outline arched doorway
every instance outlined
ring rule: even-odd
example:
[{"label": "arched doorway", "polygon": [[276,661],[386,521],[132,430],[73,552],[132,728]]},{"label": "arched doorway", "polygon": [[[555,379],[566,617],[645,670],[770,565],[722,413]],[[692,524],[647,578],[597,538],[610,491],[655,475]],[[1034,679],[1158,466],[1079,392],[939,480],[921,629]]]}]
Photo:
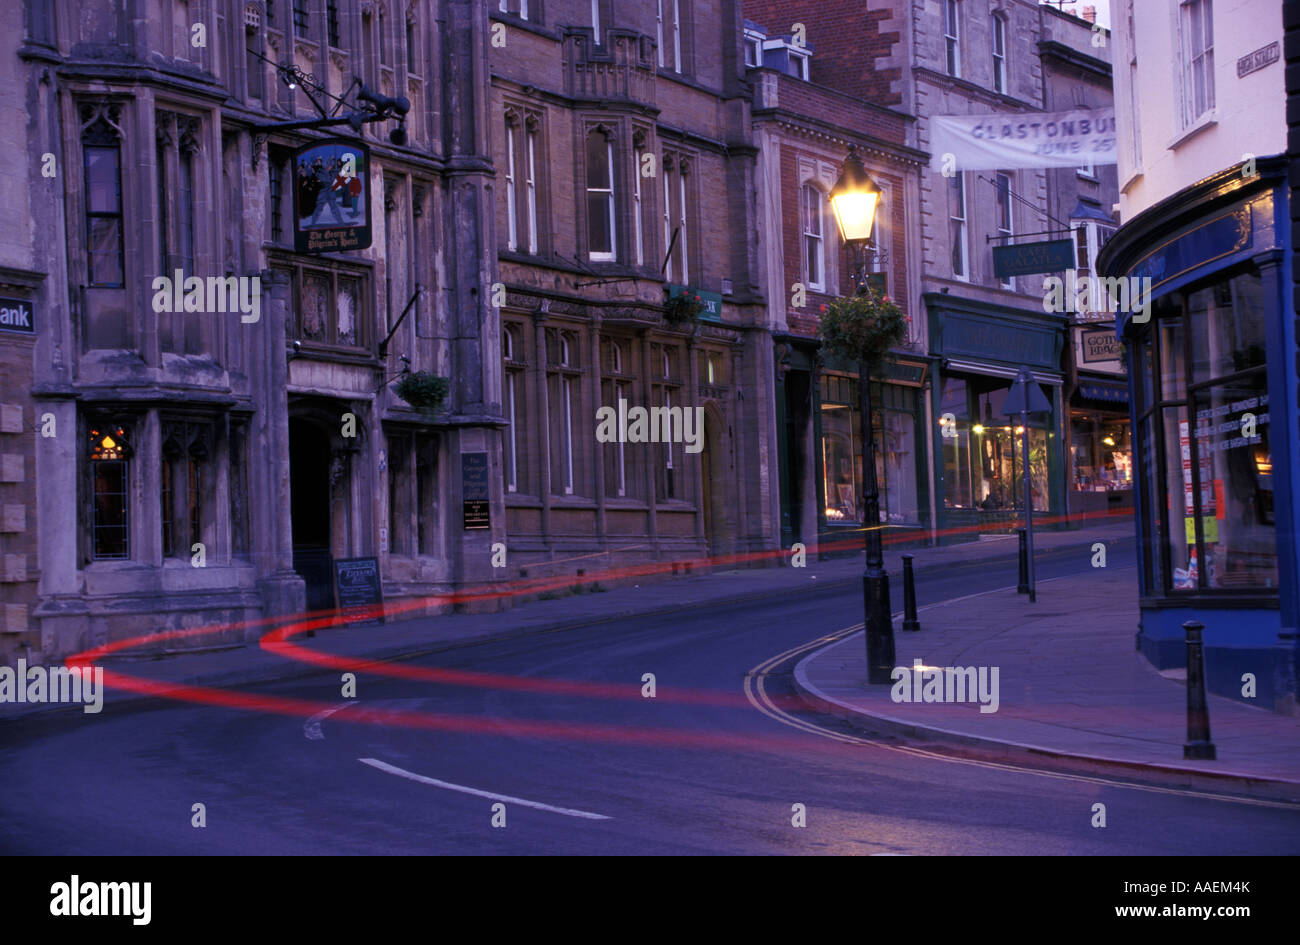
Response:
[{"label": "arched doorway", "polygon": [[294,569],[306,582],[306,606],[309,611],[332,609],[334,605],[332,564],[332,501],[330,480],[331,448],[329,435],[322,427],[305,418],[291,418],[289,424],[291,513]]}]

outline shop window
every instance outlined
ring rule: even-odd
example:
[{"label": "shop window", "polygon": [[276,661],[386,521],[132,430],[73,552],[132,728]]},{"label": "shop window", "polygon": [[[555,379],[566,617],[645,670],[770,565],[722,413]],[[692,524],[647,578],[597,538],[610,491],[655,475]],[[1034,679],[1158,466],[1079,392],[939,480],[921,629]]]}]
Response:
[{"label": "shop window", "polygon": [[1131,489],[1133,480],[1129,422],[1125,419],[1083,412],[1072,416],[1070,449],[1073,462],[1075,490],[1087,492],[1105,492]]},{"label": "shop window", "polygon": [[1139,453],[1143,486],[1144,519],[1153,539],[1144,552],[1144,566],[1154,593],[1270,591],[1277,587],[1276,528],[1274,513],[1269,398],[1267,390],[1263,287],[1259,275],[1249,271],[1222,278],[1210,285],[1156,300],[1153,328],[1134,342],[1139,347],[1138,365],[1155,367],[1159,400],[1152,403],[1144,393],[1140,419],[1145,443],[1160,443],[1161,453]]},{"label": "shop window", "polygon": [[[1143,530],[1147,536],[1160,536],[1163,532],[1162,514],[1164,510],[1163,493],[1160,477],[1161,468],[1158,436],[1159,424],[1156,417],[1149,416],[1139,422],[1139,456],[1145,459],[1145,463],[1139,462],[1139,468],[1143,469],[1140,480],[1141,494],[1139,501],[1142,509]],[[1165,558],[1162,553],[1144,553],[1145,587],[1158,591],[1166,586]]]},{"label": "shop window", "polygon": [[[974,492],[973,499],[975,507],[985,511],[1023,510],[1023,465],[1024,461],[1023,428],[1014,419],[1003,416],[1003,408],[1010,389],[1010,381],[1004,385],[977,394],[975,400],[975,421],[971,427],[972,460],[971,477]],[[1046,510],[1049,502],[1047,449],[1048,439],[1046,431],[1033,426],[1042,419],[1034,416],[1031,420],[1029,439],[1030,483],[1035,510]]]},{"label": "shop window", "polygon": [[943,459],[944,479],[943,495],[946,508],[973,508],[970,468],[970,441],[971,429],[966,381],[948,376],[944,380],[940,402],[940,441]]},{"label": "shop window", "polygon": [[[838,375],[823,375],[821,413],[824,514],[827,524],[861,524],[865,509],[862,472],[863,454],[860,431],[861,425],[857,379]],[[873,432],[880,524],[904,524],[919,522],[915,441],[915,392],[911,389],[873,383]]]}]

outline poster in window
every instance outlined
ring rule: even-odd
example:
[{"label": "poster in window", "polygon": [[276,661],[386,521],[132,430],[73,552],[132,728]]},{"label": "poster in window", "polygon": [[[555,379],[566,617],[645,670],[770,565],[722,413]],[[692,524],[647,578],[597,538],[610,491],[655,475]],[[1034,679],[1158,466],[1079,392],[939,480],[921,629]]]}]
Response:
[{"label": "poster in window", "polygon": [[343,252],[365,249],[371,245],[370,148],[361,142],[344,139],[330,139],[311,143],[296,150],[293,157],[295,250],[308,253]]}]

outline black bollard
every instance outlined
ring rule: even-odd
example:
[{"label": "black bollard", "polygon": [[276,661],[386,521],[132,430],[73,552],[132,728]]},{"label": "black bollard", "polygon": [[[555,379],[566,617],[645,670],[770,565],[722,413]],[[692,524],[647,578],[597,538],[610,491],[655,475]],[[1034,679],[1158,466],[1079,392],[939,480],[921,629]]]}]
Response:
[{"label": "black bollard", "polygon": [[1019,568],[1017,594],[1026,594],[1030,593],[1029,582],[1028,559],[1027,534],[1025,527],[1016,528],[1019,541]]},{"label": "black bollard", "polygon": [[1187,669],[1187,718],[1188,740],[1184,747],[1184,759],[1216,760],[1216,750],[1210,739],[1210,733],[1204,671],[1202,634],[1203,624],[1194,620],[1188,620],[1182,624],[1186,637]]},{"label": "black bollard", "polygon": [[913,568],[913,555],[909,554],[902,555],[903,567],[904,617],[901,630],[913,632],[921,630],[917,616],[917,609]]}]

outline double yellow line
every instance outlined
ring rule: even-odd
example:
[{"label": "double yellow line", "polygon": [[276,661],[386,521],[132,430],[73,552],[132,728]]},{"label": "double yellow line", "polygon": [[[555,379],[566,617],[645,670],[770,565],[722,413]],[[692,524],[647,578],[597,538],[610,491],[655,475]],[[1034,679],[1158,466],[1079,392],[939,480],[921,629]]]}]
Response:
[{"label": "double yellow line", "polygon": [[1199,798],[1236,804],[1296,811],[1300,809],[1300,803],[1237,796],[1187,789],[1168,788],[1100,777],[1051,771],[1027,766],[965,758],[909,746],[894,745],[868,738],[835,731],[801,719],[779,707],[766,692],[765,680],[775,667],[812,650],[822,648],[864,629],[864,624],[859,623],[834,633],[820,637],[763,661],[748,672],[744,680],[744,691],[747,699],[757,710],[781,723],[808,733],[844,743],[865,746],[945,763],[965,765],[1067,781],[1072,781],[1161,794]]}]

